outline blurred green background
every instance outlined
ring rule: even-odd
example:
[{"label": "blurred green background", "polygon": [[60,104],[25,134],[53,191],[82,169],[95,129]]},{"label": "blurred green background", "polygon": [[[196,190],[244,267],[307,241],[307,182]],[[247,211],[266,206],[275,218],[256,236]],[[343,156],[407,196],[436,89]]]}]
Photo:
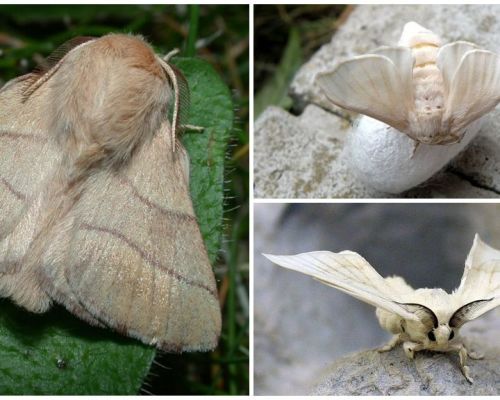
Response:
[{"label": "blurred green background", "polygon": [[223,331],[219,346],[213,353],[197,353],[178,355],[158,354],[141,389],[141,394],[248,394],[249,380],[248,361],[249,357],[248,246],[249,214],[248,160],[249,148],[248,123],[249,113],[248,90],[249,74],[248,5],[210,5],[204,6],[166,5],[0,5],[0,86],[10,79],[30,71],[55,49],[67,40],[76,36],[100,36],[110,32],[142,34],[159,54],[165,54],[174,48],[180,48],[182,56],[195,56],[205,59],[213,66],[232,91],[236,118],[227,153],[225,188],[225,239],[215,269],[223,313]]},{"label": "blurred green background", "polygon": [[313,5],[306,4],[300,5],[281,5],[254,5],[254,12],[254,90],[255,94],[254,107],[254,119],[256,119],[267,106],[274,105],[290,110],[293,106],[293,101],[288,94],[288,88],[293,77],[300,66],[317,50],[324,44],[329,42],[338,26],[343,22],[354,6],[350,5],[333,4]]}]

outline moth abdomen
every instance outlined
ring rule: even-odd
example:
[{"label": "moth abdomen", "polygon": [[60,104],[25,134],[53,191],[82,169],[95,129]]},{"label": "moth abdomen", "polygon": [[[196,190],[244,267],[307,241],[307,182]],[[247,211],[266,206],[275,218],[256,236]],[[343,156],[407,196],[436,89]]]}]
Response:
[{"label": "moth abdomen", "polygon": [[408,132],[411,137],[423,143],[435,143],[441,132],[442,120],[445,101],[444,96],[444,91],[443,76],[436,63],[437,55],[440,44],[439,38],[431,32],[413,23],[406,24],[400,43],[405,41],[410,47],[414,61],[412,73],[412,77],[414,105],[414,115],[409,117],[410,122]]}]

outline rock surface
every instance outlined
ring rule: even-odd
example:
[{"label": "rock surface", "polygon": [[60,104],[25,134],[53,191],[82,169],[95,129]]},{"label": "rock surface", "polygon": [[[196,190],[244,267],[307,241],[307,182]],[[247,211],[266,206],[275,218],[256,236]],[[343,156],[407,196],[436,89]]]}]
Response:
[{"label": "rock surface", "polygon": [[[488,243],[500,248],[499,204],[260,204],[254,206],[254,379],[256,395],[304,395],[319,387],[328,388],[333,376],[332,371],[340,371],[340,364],[347,384],[347,375],[354,377],[349,384],[350,389],[361,391],[363,382],[353,389],[359,361],[351,365],[352,374],[346,370],[348,362],[340,361],[342,357],[382,345],[390,336],[378,324],[372,307],[306,276],[274,265],[260,254],[292,254],[316,250],[338,251],[348,249],[359,252],[384,276],[395,274],[402,276],[414,287],[441,287],[449,292],[457,286],[463,271],[464,262],[476,231]],[[500,309],[464,326],[461,331],[464,337],[477,344],[477,349],[488,354],[500,351],[498,340]],[[432,380],[436,386],[439,378],[443,386],[447,386],[446,379],[456,378],[457,393],[463,389],[457,355],[435,356],[431,355],[429,363],[448,372]],[[488,358],[487,363],[471,360],[470,364],[476,383],[482,382],[480,375],[492,366]],[[402,359],[400,373],[404,382],[410,382],[416,375],[405,376],[402,372],[414,368],[406,359]],[[428,366],[423,353],[417,357],[419,365]],[[401,349],[395,349],[389,357],[398,355]],[[426,386],[428,380],[424,376],[420,385]],[[371,370],[377,370],[379,364],[371,364]],[[489,389],[495,376],[490,374]],[[494,388],[499,389],[498,374]],[[373,385],[373,395],[379,391]],[[500,371],[497,363],[493,371]],[[333,392],[341,390],[338,384]],[[478,385],[470,390],[480,390]],[[419,387],[415,395],[422,393]]]},{"label": "rock surface", "polygon": [[[457,40],[471,41],[489,50],[500,53],[500,24],[496,17],[500,9],[499,5],[363,5],[356,7],[345,23],[333,36],[331,43],[324,46],[299,70],[290,88],[298,109],[305,109],[301,116],[296,116],[272,106],[255,122],[254,173],[256,198],[374,198],[395,196],[375,191],[361,184],[347,167],[343,159],[342,149],[354,116],[335,106],[326,99],[314,81],[316,74],[330,69],[341,60],[355,55],[364,54],[382,45],[393,45],[397,43],[404,23],[413,20],[434,31],[446,42]],[[396,197],[481,197],[485,198],[500,197],[500,108],[490,113],[489,121],[469,147],[452,161],[446,169],[420,186],[403,193]]]},{"label": "rock surface", "polygon": [[500,312],[493,313],[464,327],[462,334],[466,339],[470,349],[478,349],[485,354],[485,358],[481,360],[467,360],[474,383],[470,384],[466,381],[459,369],[458,355],[451,353],[446,354],[426,352],[417,353],[415,360],[409,360],[400,346],[387,353],[379,353],[374,350],[360,352],[342,358],[331,365],[321,373],[321,383],[314,387],[311,394],[316,395],[453,395],[500,395],[500,347],[492,347],[490,339],[500,330]]}]

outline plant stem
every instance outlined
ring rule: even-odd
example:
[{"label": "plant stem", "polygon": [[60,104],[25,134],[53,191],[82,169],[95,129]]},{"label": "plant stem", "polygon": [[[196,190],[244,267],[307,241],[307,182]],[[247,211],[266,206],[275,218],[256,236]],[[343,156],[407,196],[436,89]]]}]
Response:
[{"label": "plant stem", "polygon": [[189,29],[186,46],[185,55],[188,57],[194,57],[196,50],[196,46],[195,48],[197,37],[198,32],[199,12],[199,5],[189,5]]}]

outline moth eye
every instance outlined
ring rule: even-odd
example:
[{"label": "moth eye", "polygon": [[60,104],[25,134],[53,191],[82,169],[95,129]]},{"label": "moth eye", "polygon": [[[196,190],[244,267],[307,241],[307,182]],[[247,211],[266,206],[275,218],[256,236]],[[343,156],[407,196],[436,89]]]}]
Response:
[{"label": "moth eye", "polygon": [[454,337],[454,332],[452,329],[449,336],[449,340],[452,340]]},{"label": "moth eye", "polygon": [[428,335],[429,340],[434,341],[436,341],[435,335],[434,335],[433,331],[429,331],[431,332],[428,332],[427,337]]}]

